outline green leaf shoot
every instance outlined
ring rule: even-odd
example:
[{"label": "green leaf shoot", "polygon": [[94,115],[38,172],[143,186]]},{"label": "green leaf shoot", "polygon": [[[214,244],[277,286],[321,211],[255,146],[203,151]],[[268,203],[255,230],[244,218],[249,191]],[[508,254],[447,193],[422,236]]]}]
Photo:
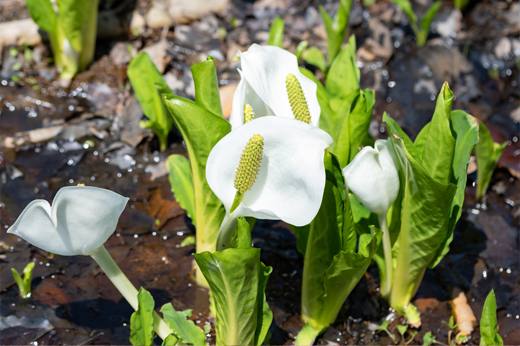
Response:
[{"label": "green leaf shoot", "polygon": [[56,31],[56,19],[57,17],[51,4],[50,0],[26,0],[27,9],[31,17],[38,26],[50,34],[54,34]]},{"label": "green leaf shoot", "polygon": [[169,173],[169,180],[175,199],[186,212],[188,216],[192,219],[192,223],[196,226],[195,213],[195,201],[193,181],[192,178],[190,164],[188,160],[185,156],[178,154],[174,154],[169,156],[166,162],[166,166]]},{"label": "green leaf shoot", "polygon": [[428,346],[434,344],[440,344],[442,345],[443,343],[437,341],[431,332],[432,331],[427,331],[423,337],[423,346]]},{"label": "green leaf shoot", "polygon": [[270,28],[269,32],[268,45],[276,46],[281,48],[283,44],[284,32],[285,23],[283,19],[279,17],[276,17],[273,22]]},{"label": "green leaf shoot", "polygon": [[394,3],[399,6],[408,17],[416,38],[417,44],[420,47],[425,45],[428,37],[431,23],[435,16],[441,5],[441,1],[435,1],[428,9],[422,18],[419,20],[417,16],[413,10],[411,2],[408,0],[390,0]]},{"label": "green leaf shoot", "polygon": [[484,305],[480,322],[480,330],[481,336],[480,345],[503,345],[503,341],[501,337],[498,333],[498,327],[496,313],[497,308],[495,295],[494,290],[491,290],[486,299]]},{"label": "green leaf shoot", "polygon": [[168,134],[172,126],[172,119],[164,107],[159,90],[173,94],[167,85],[162,76],[147,53],[141,51],[130,63],[127,72],[128,76],[138,100],[148,121],[141,121],[140,127],[151,129],[158,136],[161,152],[166,149],[168,141]]},{"label": "green leaf shoot", "polygon": [[138,308],[132,315],[130,321],[130,327],[131,331],[130,336],[130,342],[134,345],[143,345],[147,346],[153,344],[154,334],[154,317],[153,317],[155,301],[149,292],[143,288],[140,288],[138,295]]},{"label": "green leaf shoot", "polygon": [[477,163],[477,184],[476,195],[477,199],[482,198],[485,194],[491,180],[492,175],[503,152],[507,145],[507,141],[501,144],[494,142],[489,131],[483,122],[479,121],[479,134],[480,140],[476,146],[475,150]]},{"label": "green leaf shoot", "polygon": [[192,66],[191,69],[193,75],[195,88],[195,101],[197,105],[215,115],[223,118],[219,89],[218,86],[218,81],[214,59],[209,55],[206,60]]},{"label": "green leaf shoot", "polygon": [[25,267],[23,271],[23,279],[15,268],[11,268],[12,274],[19,289],[20,295],[23,299],[31,297],[31,287],[32,275],[35,264],[34,262],[29,262]]},{"label": "green leaf shoot", "polygon": [[340,0],[340,6],[333,20],[330,16],[320,4],[319,9],[324,23],[327,34],[327,52],[329,64],[333,62],[341,49],[344,38],[347,31],[351,8],[352,4],[352,0]]},{"label": "green leaf shoot", "polygon": [[188,236],[183,240],[179,246],[182,247],[190,246],[191,245],[195,245],[196,243],[195,237],[193,236]]},{"label": "green leaf shoot", "polygon": [[182,340],[182,342],[186,344],[197,345],[206,345],[205,339],[205,335],[202,329],[195,325],[193,321],[186,319],[185,315],[181,312],[176,311],[173,307],[171,303],[166,303],[168,304],[163,305],[160,311],[163,313],[163,318],[166,323],[172,330],[176,337]]},{"label": "green leaf shoot", "polygon": [[388,320],[384,320],[381,325],[376,328],[376,330],[380,331],[384,331],[392,340],[394,344],[396,343],[396,339],[395,335],[388,330]]},{"label": "green leaf shoot", "polygon": [[177,345],[177,344],[179,340],[177,336],[174,335],[176,334],[171,333],[173,334],[168,335],[165,340],[163,340],[162,346],[173,346]]},{"label": "green leaf shoot", "polygon": [[301,41],[297,46],[294,54],[296,55],[298,63],[299,62],[300,62],[302,58],[304,52],[307,48],[309,43],[307,42],[309,41],[303,40],[305,41]]}]

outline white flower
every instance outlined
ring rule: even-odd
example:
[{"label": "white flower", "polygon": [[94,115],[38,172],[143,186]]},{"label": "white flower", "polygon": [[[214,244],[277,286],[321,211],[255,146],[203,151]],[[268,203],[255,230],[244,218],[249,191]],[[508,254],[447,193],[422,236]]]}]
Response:
[{"label": "white flower", "polygon": [[295,55],[281,48],[274,46],[261,46],[254,44],[244,53],[239,52],[242,67],[241,76],[241,80],[234,95],[232,111],[230,117],[230,121],[233,130],[244,124],[244,106],[247,104],[251,106],[255,114],[255,119],[268,115],[273,115],[291,118],[296,118],[289,100],[286,82],[289,75],[294,76],[299,84],[305,98],[310,116],[310,122],[317,127],[319,122],[320,108],[317,98],[317,86],[314,81],[303,75],[299,70],[297,59]]},{"label": "white flower", "polygon": [[26,207],[14,224],[9,228],[8,233],[16,234],[30,243],[44,250],[55,254],[68,256],[75,255],[87,255],[102,246],[115,230],[118,220],[129,199],[109,190],[93,187],[75,186],[73,187],[65,187],[59,190],[54,199],[52,206],[45,200],[34,200]]},{"label": "white flower", "polygon": [[[332,144],[332,138],[323,130],[296,120],[280,117],[264,117],[249,122],[231,132],[215,145],[208,158],[206,172],[206,176],[209,186],[225,206],[227,218],[223,221],[223,226],[230,221],[236,221],[237,216],[249,216],[261,219],[282,220],[296,226],[304,226],[314,219],[321,205],[325,183],[324,150]],[[245,168],[238,168],[242,161],[244,147],[256,139],[260,140],[248,155],[244,154],[246,164]],[[236,186],[245,186],[241,194],[237,192]],[[236,206],[236,198],[239,194],[241,198]]]},{"label": "white flower", "polygon": [[381,218],[385,218],[390,207],[394,202],[397,197],[399,189],[399,178],[394,153],[390,142],[386,140],[377,140],[375,143],[375,148],[369,147],[365,147],[357,154],[352,162],[343,169],[343,173],[345,177],[348,188],[363,204],[367,209],[376,214]]}]

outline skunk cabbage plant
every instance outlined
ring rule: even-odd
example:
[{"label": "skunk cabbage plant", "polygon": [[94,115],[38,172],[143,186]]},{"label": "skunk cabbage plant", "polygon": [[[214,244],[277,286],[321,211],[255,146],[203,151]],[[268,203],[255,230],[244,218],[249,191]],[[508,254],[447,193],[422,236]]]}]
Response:
[{"label": "skunk cabbage plant", "polygon": [[[379,250],[374,259],[379,268],[383,292],[390,305],[399,312],[405,314],[410,324],[416,326],[420,325],[420,318],[418,312],[411,302],[428,267],[432,268],[436,266],[448,251],[455,225],[461,214],[467,175],[466,171],[472,149],[478,141],[478,121],[463,111],[452,111],[453,94],[445,82],[438,97],[435,112],[432,119],[419,134],[413,143],[395,121],[385,114],[384,118],[389,130],[389,142],[396,158],[399,177],[399,190],[396,198],[387,215],[388,232],[392,249],[392,265],[388,264],[389,258]],[[370,210],[370,201],[364,200],[365,206]],[[389,191],[382,190],[382,199]],[[359,211],[354,219],[361,219]],[[364,197],[358,194],[359,199],[363,201]]]},{"label": "skunk cabbage plant", "polygon": [[[297,59],[295,55],[281,48],[274,46],[261,46],[254,44],[245,52],[239,52],[242,70],[240,71],[241,79],[234,94],[232,111],[230,117],[230,123],[234,129],[244,124],[251,117],[257,118],[270,115],[293,118],[318,126],[320,114],[320,106],[316,97],[317,86],[313,81],[302,74],[299,69]],[[252,110],[247,111],[248,107]]]},{"label": "skunk cabbage plant", "polygon": [[321,204],[325,182],[325,169],[323,164],[324,150],[332,144],[332,140],[328,134],[320,129],[300,121],[283,117],[268,116],[253,120],[234,130],[217,143],[209,155],[206,172],[207,182],[214,192],[224,205],[226,212],[217,241],[217,250],[222,250],[229,247],[236,224],[236,218],[240,216],[249,216],[262,219],[281,220],[297,226],[307,225],[315,216]]},{"label": "skunk cabbage plant", "polygon": [[[390,142],[386,140],[379,140],[375,142],[374,148],[365,146],[348,166],[344,168],[343,173],[346,179],[346,183],[349,189],[369,211],[377,215],[380,227],[383,232],[383,245],[386,269],[386,278],[385,289],[391,288],[391,282],[393,269],[392,264],[392,251],[391,242],[386,220],[387,214],[389,209],[396,199],[399,191],[399,179],[396,160],[393,149]],[[388,292],[382,291],[383,296],[387,296]]]},{"label": "skunk cabbage plant", "polygon": [[[138,291],[119,268],[103,245],[116,229],[118,220],[129,199],[114,192],[100,188],[80,186],[66,187],[59,190],[54,199],[52,206],[45,200],[34,200],[26,207],[13,225],[8,229],[8,233],[16,234],[33,245],[55,254],[67,256],[80,255],[90,255],[99,265],[112,282],[134,309],[138,310]],[[153,322],[153,327],[163,340],[171,333],[170,329],[158,315],[154,313]]]},{"label": "skunk cabbage plant", "polygon": [[92,61],[94,56],[97,24],[97,17],[99,0],[57,0],[56,3],[58,10],[56,14],[50,0],[26,0],[28,11],[32,18],[41,29],[45,30],[48,34],[53,55],[56,66],[62,71],[60,78],[65,81],[69,81],[73,78],[75,74],[85,69]]},{"label": "skunk cabbage plant", "polygon": [[358,240],[352,215],[351,206],[339,163],[335,156],[327,152],[324,158],[324,163],[326,171],[326,180],[322,203],[316,216],[309,226],[301,227],[293,227],[298,236],[298,248],[304,255],[304,265],[302,285],[302,317],[306,324],[297,337],[295,345],[311,345],[317,336],[325,330],[336,318],[345,301],[365,272],[380,244],[382,235],[380,231],[373,226],[364,228]]}]

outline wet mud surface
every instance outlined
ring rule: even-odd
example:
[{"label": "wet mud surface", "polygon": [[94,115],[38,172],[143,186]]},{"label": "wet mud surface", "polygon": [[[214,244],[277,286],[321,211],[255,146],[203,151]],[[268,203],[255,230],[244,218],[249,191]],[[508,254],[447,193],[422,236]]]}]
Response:
[{"label": "wet mud surface", "polygon": [[[129,344],[131,308],[91,258],[86,256],[65,257],[49,254],[6,232],[27,204],[37,197],[51,201],[60,187],[82,184],[110,189],[130,199],[114,233],[105,245],[112,256],[136,287],[144,287],[152,293],[157,309],[170,301],[176,310],[194,309],[191,318],[200,326],[215,323],[209,316],[208,291],[197,286],[192,276],[194,246],[180,247],[181,242],[196,231],[172,194],[164,164],[169,154],[185,153],[181,137],[174,128],[170,134],[169,147],[163,154],[158,152],[158,143],[151,133],[140,129],[138,124],[143,115],[129,87],[125,63],[117,64],[116,40],[99,43],[94,66],[76,77],[69,89],[63,89],[53,80],[58,76],[51,66],[32,64],[22,67],[17,83],[2,73],[0,92],[0,313],[3,327],[0,334],[0,344]],[[428,269],[413,302],[421,312],[422,324],[411,344],[422,344],[422,336],[429,330],[440,342],[447,343],[448,329],[442,322],[450,320],[453,291],[463,290],[478,321],[487,294],[494,288],[497,298],[499,332],[506,344],[520,344],[520,255],[519,251],[520,191],[520,119],[519,73],[513,52],[509,57],[496,58],[493,34],[506,36],[502,18],[512,11],[511,7],[484,0],[466,11],[456,37],[447,38],[433,31],[429,45],[416,48],[408,21],[393,5],[382,1],[367,9],[355,2],[350,21],[350,32],[356,34],[362,87],[376,89],[376,105],[370,131],[374,137],[387,138],[382,116],[385,110],[414,138],[433,113],[436,93],[447,79],[456,96],[453,109],[463,109],[486,123],[496,142],[509,141],[483,201],[475,200],[476,171],[469,174],[462,217],[457,225],[449,253],[434,270]],[[252,42],[265,43],[268,26],[277,14],[286,20],[285,48],[293,49],[302,38],[323,49],[325,45],[321,20],[309,7],[317,7],[318,2],[305,1],[295,5],[282,2],[275,8],[235,0],[233,8],[223,15],[204,18],[189,25],[175,27],[167,36],[165,77],[176,94],[193,98],[190,65],[205,58],[208,53],[216,58],[221,86],[238,83],[237,63],[231,61],[237,49],[246,49]],[[303,259],[296,249],[296,237],[283,222],[258,220],[253,231],[253,245],[262,249],[261,260],[273,269],[265,294],[275,317],[271,329],[271,344],[290,344],[303,326],[299,316]],[[374,330],[391,311],[380,295],[377,268],[372,265],[347,300],[336,321],[316,342],[323,344],[392,344],[386,333]],[[10,268],[21,271],[29,261],[35,261],[31,299],[20,299]],[[59,133],[37,143],[24,142],[8,148],[6,140],[27,131],[62,126]],[[132,38],[128,43],[137,48],[159,41],[159,32],[148,32],[146,37]],[[452,4],[444,4],[434,24],[441,25],[452,11]],[[395,326],[402,322],[402,316],[394,315],[388,324],[400,343],[400,338]],[[477,326],[469,343],[478,343],[480,334]],[[368,43],[375,35],[380,46],[377,51]],[[334,2],[325,2],[328,12],[336,11]],[[221,38],[215,29],[223,26],[228,33]],[[214,343],[214,325],[206,341]],[[499,77],[488,72],[495,67]],[[481,18],[488,12],[495,13],[489,18]],[[7,63],[4,51],[3,72]],[[518,33],[508,35],[517,39]]]}]

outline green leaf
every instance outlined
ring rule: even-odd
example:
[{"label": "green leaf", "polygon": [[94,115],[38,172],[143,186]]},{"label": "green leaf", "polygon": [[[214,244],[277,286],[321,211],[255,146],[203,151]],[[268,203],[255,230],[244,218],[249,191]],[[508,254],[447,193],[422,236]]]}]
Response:
[{"label": "green leaf", "polygon": [[247,249],[252,247],[251,231],[249,225],[248,221],[243,217],[239,217],[238,220],[238,237],[237,248],[243,248]]},{"label": "green leaf", "polygon": [[195,101],[197,105],[217,116],[223,117],[221,105],[220,94],[218,85],[218,81],[215,63],[213,57],[208,56],[207,60],[196,64],[191,67],[192,74],[193,74],[195,89]]},{"label": "green leaf", "polygon": [[138,309],[131,315],[130,324],[131,333],[130,334],[130,342],[134,345],[152,345],[154,336],[153,316],[154,310],[154,300],[150,293],[142,287],[138,294]]},{"label": "green leaf", "polygon": [[55,13],[51,3],[49,0],[26,0],[27,9],[31,17],[39,27],[46,31],[50,34],[54,34],[56,31],[56,13]]},{"label": "green leaf", "polygon": [[451,129],[455,138],[455,145],[454,156],[452,164],[452,174],[450,178],[450,182],[457,185],[457,191],[453,200],[451,214],[448,229],[448,233],[443,243],[437,252],[436,256],[428,266],[433,269],[449,251],[449,245],[452,241],[454,228],[462,213],[462,209],[464,200],[464,195],[467,179],[467,167],[470,161],[471,152],[479,140],[479,127],[477,119],[462,111],[453,111],[450,120]]},{"label": "green leaf", "polygon": [[480,328],[481,336],[480,345],[503,345],[503,341],[501,337],[498,333],[498,327],[496,313],[497,308],[495,295],[494,290],[491,290],[486,299],[484,305],[480,322]]},{"label": "green leaf", "polygon": [[352,4],[352,0],[341,0],[338,12],[333,20],[324,9],[321,5],[319,7],[325,26],[327,34],[327,51],[329,64],[334,60],[340,50],[348,27],[348,23]]},{"label": "green leaf", "polygon": [[313,46],[312,46],[306,50],[303,54],[303,59],[308,63],[319,68],[322,72],[326,70],[325,58],[323,54],[317,47]]},{"label": "green leaf", "polygon": [[160,143],[161,151],[165,150],[167,146],[168,134],[172,126],[172,121],[171,117],[164,108],[159,90],[173,94],[150,58],[146,52],[140,52],[130,63],[127,72],[128,76],[138,100],[148,121],[139,123],[142,127],[150,129],[157,135]]},{"label": "green leaf", "polygon": [[423,345],[426,346],[432,345],[435,341],[435,337],[432,335],[431,331],[427,331],[423,337]]},{"label": "green leaf", "polygon": [[334,322],[344,302],[366,271],[370,263],[372,258],[379,247],[382,237],[382,232],[372,226],[369,234],[362,234],[359,239],[358,252],[356,253],[352,250],[342,251],[334,257],[334,261],[327,271],[324,285],[325,287],[324,306],[320,318],[323,321],[329,320],[329,324]]},{"label": "green leaf", "polygon": [[272,314],[265,301],[264,289],[271,270],[270,266],[266,268],[260,261],[260,249],[251,248],[230,248],[220,252],[213,253],[206,252],[194,254],[195,259],[211,288],[216,310],[216,321],[215,328],[217,337],[216,345],[260,345],[264,340],[272,320]]},{"label": "green leaf", "polygon": [[308,46],[308,41],[304,40],[305,41],[301,41],[297,46],[294,54],[296,55],[297,59],[297,60],[299,63],[301,59],[304,52]]},{"label": "green leaf", "polygon": [[344,302],[367,268],[381,240],[381,235],[379,231],[371,231],[367,234],[360,237],[358,254],[354,252],[357,241],[350,205],[350,201],[345,189],[345,184],[340,165],[336,158],[327,152],[324,159],[326,171],[326,182],[322,204],[316,217],[311,224],[305,255],[302,288],[302,316],[305,322],[309,324],[312,329],[319,331],[325,328],[335,320]]},{"label": "green leaf", "polygon": [[[405,307],[409,305],[411,300],[419,286],[427,266],[432,262],[440,248],[449,234],[449,223],[453,201],[457,188],[454,184],[442,184],[432,178],[424,167],[409,153],[403,140],[395,138],[391,132],[390,138],[399,165],[401,218],[399,236],[396,244],[399,248],[390,297],[390,305],[401,313],[405,312]],[[393,124],[390,118],[385,114],[383,120],[389,125]]]},{"label": "green leaf", "polygon": [[330,67],[326,82],[326,89],[329,95],[331,107],[334,111],[338,112],[340,106],[345,98],[355,90],[359,89],[360,73],[359,69],[356,64],[356,47],[355,36],[351,35],[347,44],[341,51]]},{"label": "green leaf", "polygon": [[284,33],[284,29],[285,23],[283,19],[279,17],[276,17],[273,22],[270,28],[269,32],[268,45],[280,47],[281,48],[283,44]]},{"label": "green leaf", "polygon": [[480,140],[476,146],[477,174],[477,185],[476,196],[478,200],[484,195],[490,182],[494,170],[507,144],[507,142],[500,144],[494,142],[489,131],[483,122],[479,121],[479,134]]},{"label": "green leaf", "polygon": [[444,184],[450,183],[451,179],[453,161],[455,150],[455,139],[450,127],[451,111],[453,100],[453,93],[445,82],[438,96],[435,112],[429,126],[428,135],[424,146],[424,150],[422,156],[422,164],[432,178],[438,182]]},{"label": "green leaf", "polygon": [[304,256],[306,251],[309,235],[310,229],[310,224],[307,225],[299,227],[293,225],[289,225],[290,227],[293,231],[294,232],[297,239],[297,248],[298,252]]},{"label": "green leaf", "polygon": [[163,313],[163,318],[167,325],[172,329],[173,333],[185,343],[193,345],[206,345],[205,339],[205,335],[202,329],[195,325],[194,321],[187,320],[182,312],[179,312],[174,309],[171,303],[166,303],[168,304],[163,305],[160,311]]},{"label": "green leaf", "polygon": [[336,127],[336,136],[333,135],[334,143],[329,150],[338,157],[341,167],[344,167],[351,162],[360,150],[367,142],[367,138],[372,139],[368,131],[372,117],[373,108],[375,103],[375,92],[371,90],[366,89],[362,90],[357,90],[353,92],[345,99],[341,108],[338,113],[342,115],[343,119],[339,119],[340,125]]},{"label": "green leaf", "polygon": [[470,2],[470,0],[454,0],[454,6],[458,9],[462,11]]},{"label": "green leaf", "polygon": [[97,12],[98,0],[93,1],[75,0],[57,0],[57,4],[59,12],[59,25],[61,25],[66,37],[76,52],[80,52],[83,50],[86,43],[86,36],[90,30],[96,32],[96,27],[91,27],[91,16],[95,16],[94,23],[97,23]]},{"label": "green leaf", "polygon": [[217,234],[225,214],[225,209],[221,202],[215,195],[207,183],[205,174],[207,161],[209,154],[218,141],[231,131],[231,126],[226,120],[208,111],[187,99],[173,95],[165,94],[163,101],[173,120],[176,127],[181,133],[186,145],[190,163],[193,182],[195,202],[195,220],[197,236],[197,253],[207,250],[215,251]]},{"label": "green leaf", "polygon": [[191,173],[190,165],[188,159],[182,155],[174,154],[168,157],[166,164],[169,174],[169,179],[172,191],[175,197],[175,199],[186,212],[188,216],[192,219],[192,223],[196,226],[195,219],[195,205],[194,188]]},{"label": "green leaf", "polygon": [[441,1],[435,1],[428,9],[424,16],[421,18],[420,23],[420,41],[418,38],[418,46],[422,46],[426,43],[428,36],[430,28],[430,26],[434,18],[442,3]]},{"label": "green leaf", "polygon": [[391,2],[392,2],[399,6],[408,17],[411,23],[411,24],[416,26],[418,24],[418,20],[416,15],[413,10],[411,2],[407,0],[391,0]]},{"label": "green leaf", "polygon": [[190,246],[191,245],[195,245],[196,241],[194,236],[188,236],[183,240],[179,246],[182,247]]},{"label": "green leaf", "polygon": [[169,335],[168,335],[165,340],[163,340],[162,346],[172,346],[177,345],[179,339],[173,333]]},{"label": "green leaf", "polygon": [[398,330],[402,337],[403,336],[404,338],[404,335],[408,329],[409,326],[407,325],[398,325],[396,326]]}]

